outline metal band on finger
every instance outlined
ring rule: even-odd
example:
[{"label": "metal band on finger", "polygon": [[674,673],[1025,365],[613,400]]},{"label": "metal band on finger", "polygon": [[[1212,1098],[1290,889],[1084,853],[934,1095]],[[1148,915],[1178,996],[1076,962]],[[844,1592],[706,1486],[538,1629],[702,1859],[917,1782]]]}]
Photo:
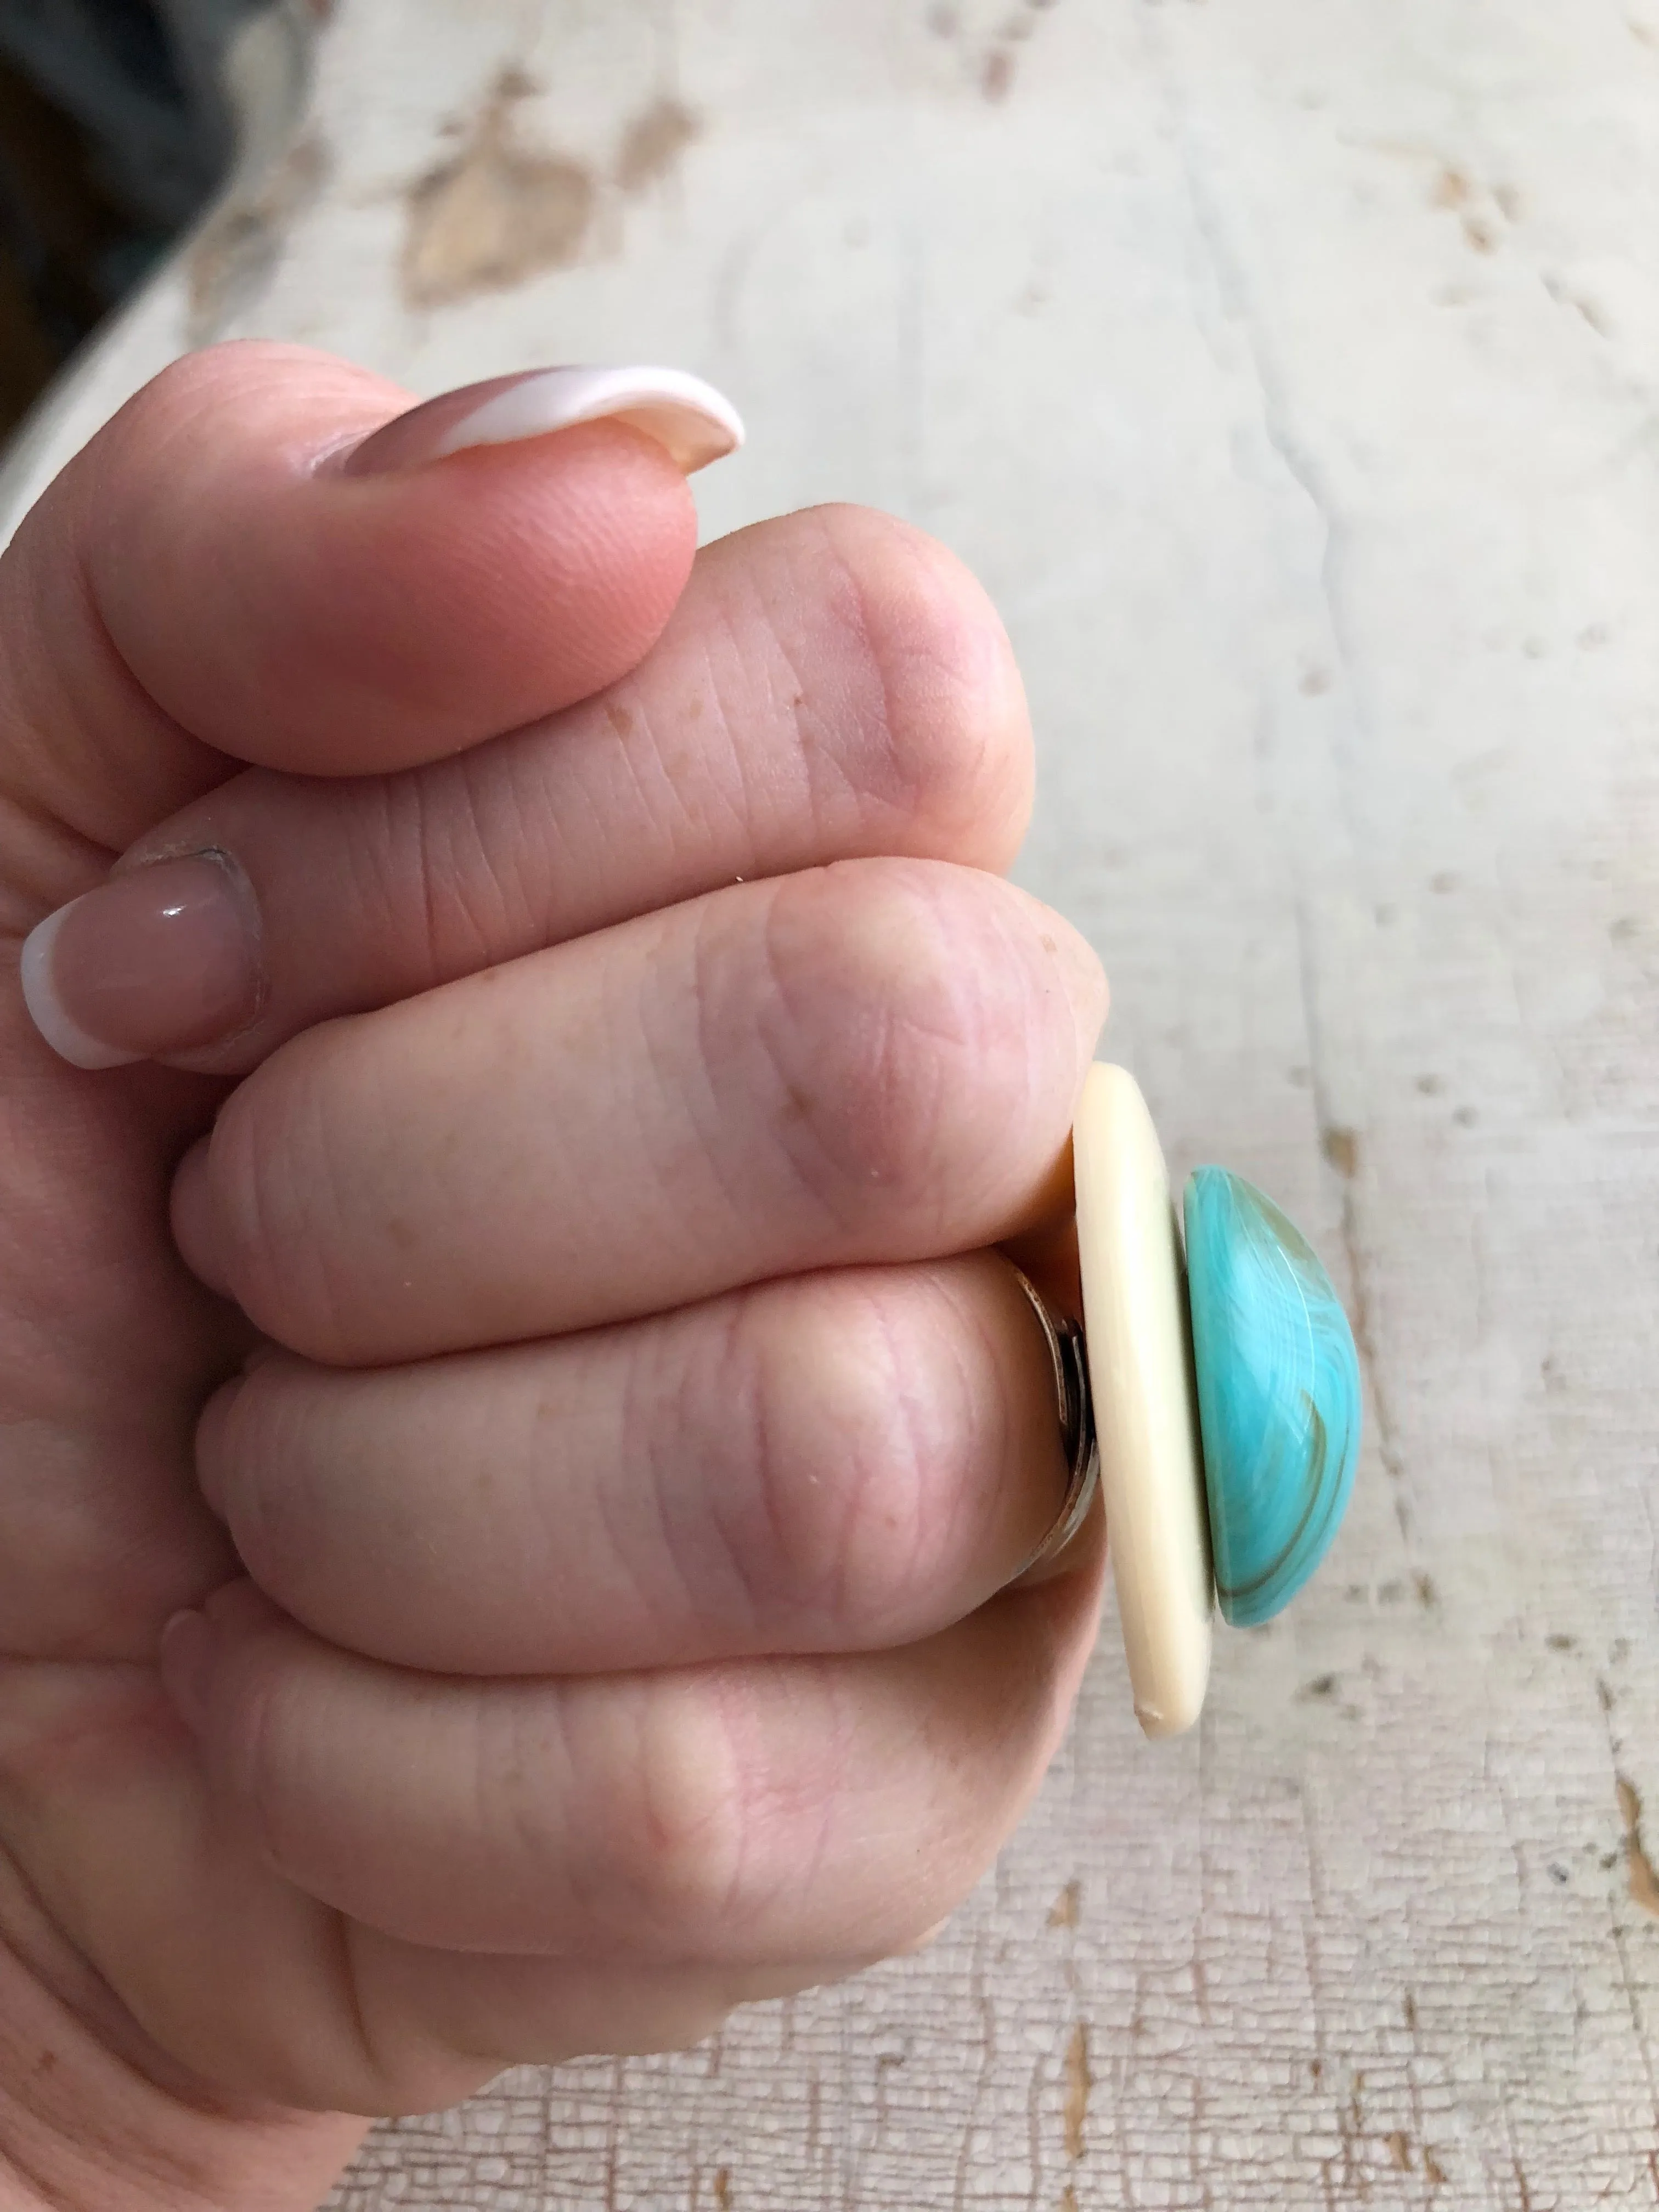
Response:
[{"label": "metal band on finger", "polygon": [[1068,1486],[1054,1524],[1021,1570],[1022,1575],[1056,1555],[1075,1538],[1092,1506],[1099,1479],[1100,1462],[1090,1386],[1085,1341],[1079,1323],[1068,1317],[1057,1320],[1030,1280],[1016,1267],[1013,1272],[1042,1329],[1054,1369],[1057,1414],[1068,1467]]}]

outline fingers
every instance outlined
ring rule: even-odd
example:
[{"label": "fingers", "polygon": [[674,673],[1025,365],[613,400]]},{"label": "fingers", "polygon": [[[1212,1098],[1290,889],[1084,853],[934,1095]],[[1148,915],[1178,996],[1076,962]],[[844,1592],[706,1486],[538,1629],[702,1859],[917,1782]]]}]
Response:
[{"label": "fingers", "polygon": [[161,1055],[223,1072],[250,1069],[287,1036],[331,1016],[362,1011],[727,884],[869,854],[915,854],[1000,870],[1016,852],[1030,804],[1032,747],[1022,691],[1005,634],[983,592],[951,555],[907,526],[859,509],[829,507],[762,525],[704,550],[665,635],[642,665],[598,697],[469,752],[396,777],[318,781],[250,771],[142,837],[107,886],[77,902],[33,960],[36,1009],[44,986],[58,1000],[60,1049],[79,1032],[82,1064]]},{"label": "fingers", "polygon": [[917,1639],[963,1617],[1015,1577],[1056,1520],[1067,1480],[1048,1347],[1012,1269],[983,1253],[923,1268],[844,1271],[766,1285],[656,1321],[404,1368],[351,1373],[272,1356],[212,1401],[198,1434],[199,1476],[250,1576],[283,1608],[329,1642],[405,1666],[471,1674],[590,1673],[763,1653],[878,1648]]},{"label": "fingers", "polygon": [[218,756],[325,775],[379,771],[447,755],[586,695],[634,665],[660,631],[690,568],[696,519],[680,467],[657,438],[616,420],[447,453],[395,453],[391,471],[350,474],[342,455],[409,404],[386,380],[305,349],[245,344],[192,355],[145,387],[71,465],[24,523],[0,570],[0,608],[10,647],[3,677],[8,787],[84,837],[115,851],[224,775]]},{"label": "fingers", "polygon": [[711,2036],[737,2008],[842,1980],[876,1961],[864,1958],[755,1966],[603,1962],[447,1952],[404,1942],[349,1922],[344,1931],[356,2003],[376,2065],[357,2093],[359,2111],[406,2112],[453,2105],[508,2065],[558,2065],[587,2055],[614,2057],[687,2050]]},{"label": "fingers", "polygon": [[1100,1583],[1098,1555],[1089,1571],[1000,1597],[945,1633],[896,1652],[746,1662],[662,1674],[488,1683],[409,1674],[337,1651],[288,1622],[246,1584],[233,1585],[171,1629],[162,1665],[173,1694],[198,1729],[213,1787],[277,1870],[301,1890],[402,1941],[457,1950],[746,1964],[878,1956],[912,1942],[961,1900],[1016,1821],[1057,1745],[1092,1635]]},{"label": "fingers", "polygon": [[561,1333],[669,1308],[779,1273],[968,1250],[1016,1232],[1048,1196],[1104,1007],[1104,981],[1092,953],[1060,919],[998,878],[935,863],[871,860],[728,890],[295,1040],[240,1086],[174,1185],[174,1230],[188,1263],[289,1347],[335,1364],[377,1364]]}]

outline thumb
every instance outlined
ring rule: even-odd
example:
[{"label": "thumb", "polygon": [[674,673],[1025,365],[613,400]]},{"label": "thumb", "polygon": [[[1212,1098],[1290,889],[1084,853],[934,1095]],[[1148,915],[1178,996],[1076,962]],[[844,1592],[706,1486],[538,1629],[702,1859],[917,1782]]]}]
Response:
[{"label": "thumb", "polygon": [[592,692],[635,665],[664,628],[695,555],[696,516],[684,472],[735,445],[741,432],[726,402],[693,379],[666,371],[550,371],[495,381],[410,411],[396,386],[329,356],[300,349],[241,343],[187,357],[148,386],[67,469],[26,520],[0,565],[0,708],[9,736],[0,755],[0,797],[112,851],[229,771],[225,759],[322,775],[392,770],[446,756]]}]

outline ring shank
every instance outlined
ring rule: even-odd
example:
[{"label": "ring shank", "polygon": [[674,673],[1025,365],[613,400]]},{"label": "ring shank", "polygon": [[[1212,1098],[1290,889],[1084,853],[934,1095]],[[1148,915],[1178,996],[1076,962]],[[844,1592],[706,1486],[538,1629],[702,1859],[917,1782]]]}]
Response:
[{"label": "ring shank", "polygon": [[1081,1329],[1070,1318],[1057,1322],[1030,1279],[1017,1267],[1012,1270],[1043,1331],[1054,1373],[1057,1414],[1068,1463],[1068,1486],[1055,1522],[1020,1570],[1021,1577],[1059,1554],[1078,1534],[1092,1506],[1098,1485],[1099,1462],[1085,1347]]}]

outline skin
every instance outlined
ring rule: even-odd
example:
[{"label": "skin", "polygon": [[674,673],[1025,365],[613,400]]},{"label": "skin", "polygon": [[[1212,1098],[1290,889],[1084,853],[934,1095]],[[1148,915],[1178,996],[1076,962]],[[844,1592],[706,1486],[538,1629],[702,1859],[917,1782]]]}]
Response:
[{"label": "skin", "polygon": [[256,1022],[173,1062],[86,1074],[51,1054],[5,970],[0,1274],[0,2205],[303,2212],[321,2199],[370,2115],[442,2105],[512,2063],[694,2042],[737,2004],[830,1979],[919,1942],[969,1890],[1021,1814],[1061,1735],[1096,1626],[1103,1547],[1097,1522],[1061,1561],[1022,1578],[1065,1487],[1045,1348],[1000,1246],[1042,1269],[1064,1237],[1070,1114],[1106,1003],[1094,956],[1062,921],[1002,881],[1030,805],[1031,739],[1007,641],[980,590],[944,550],[890,520],[848,508],[781,518],[696,554],[690,493],[643,435],[609,424],[356,479],[331,459],[410,404],[393,386],[319,355],[249,345],[201,354],[157,379],[63,475],[0,562],[0,923],[12,940],[121,865],[210,847],[232,854],[259,908],[267,976]]}]

